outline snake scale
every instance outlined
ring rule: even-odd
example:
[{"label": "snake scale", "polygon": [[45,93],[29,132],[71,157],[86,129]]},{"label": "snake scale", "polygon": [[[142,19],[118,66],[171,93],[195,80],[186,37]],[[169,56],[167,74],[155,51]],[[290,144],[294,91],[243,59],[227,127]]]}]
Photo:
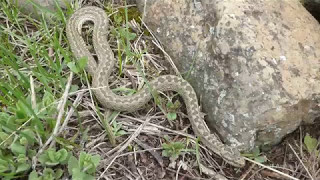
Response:
[{"label": "snake scale", "polygon": [[[115,60],[114,55],[107,41],[108,31],[108,17],[103,9],[97,7],[89,6],[78,10],[72,15],[68,21],[66,29],[67,37],[74,55],[78,59],[84,57],[88,57],[88,64],[86,68],[87,72],[93,77],[92,84],[92,88],[95,95],[102,105],[106,108],[115,110],[132,112],[137,110],[151,100],[152,96],[148,87],[144,86],[144,88],[131,96],[122,96],[114,94],[109,87],[108,79],[114,67]],[[177,91],[183,99],[186,105],[189,120],[195,133],[208,148],[221,157],[228,163],[236,167],[242,167],[245,165],[245,161],[237,149],[233,148],[222,143],[219,140],[215,135],[211,133],[201,115],[196,94],[191,85],[185,80],[179,77],[171,75],[165,75],[156,78],[148,83],[152,90],[161,91]],[[89,51],[81,35],[82,26],[85,21],[91,21],[94,23],[93,30],[93,43],[98,59],[98,63]]]}]

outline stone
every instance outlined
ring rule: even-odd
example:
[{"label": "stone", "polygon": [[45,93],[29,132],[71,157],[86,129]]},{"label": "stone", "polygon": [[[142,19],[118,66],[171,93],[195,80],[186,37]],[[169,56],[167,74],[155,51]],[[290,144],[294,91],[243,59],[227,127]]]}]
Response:
[{"label": "stone", "polygon": [[[38,19],[40,19],[43,13],[46,16],[43,16],[47,19],[51,18],[52,14],[57,10],[57,7],[64,9],[66,8],[66,6],[65,2],[70,2],[70,0],[26,0],[12,0],[15,1],[18,6],[23,13],[27,15],[29,15],[33,18]],[[35,7],[35,5],[39,7],[40,8]],[[57,1],[57,5],[56,3]]]},{"label": "stone", "polygon": [[[57,8],[61,8],[63,10],[67,9],[67,5],[71,3],[73,1],[69,0],[11,0],[17,4],[23,14],[30,15],[31,17],[39,20],[41,17],[43,13],[46,21],[50,20],[54,15],[56,15]],[[116,4],[120,5],[124,4],[123,0],[114,0],[113,2],[112,0],[112,5]],[[130,5],[135,4],[135,0],[126,0],[127,5]],[[91,2],[87,2],[85,6],[91,5],[95,3],[93,1]],[[79,8],[80,6],[75,1],[75,6]],[[38,7],[39,8],[34,7],[35,3]]]},{"label": "stone", "polygon": [[166,51],[171,57],[182,74],[189,74],[187,79],[195,89],[201,102],[204,111],[207,115],[206,120],[210,128],[218,133],[224,142],[242,150],[249,150],[258,145],[266,147],[280,142],[283,137],[295,130],[302,122],[311,123],[320,115],[319,107],[320,83],[320,28],[319,24],[298,1],[290,1],[282,0],[276,1],[254,0],[221,1],[205,0],[146,0],[137,0],[137,4],[144,17],[144,21],[162,43]]}]

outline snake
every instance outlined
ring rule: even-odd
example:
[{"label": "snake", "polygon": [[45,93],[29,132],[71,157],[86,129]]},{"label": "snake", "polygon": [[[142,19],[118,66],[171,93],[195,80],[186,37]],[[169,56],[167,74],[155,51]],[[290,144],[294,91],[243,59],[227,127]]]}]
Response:
[{"label": "snake", "polygon": [[[224,159],[229,164],[236,167],[242,167],[245,165],[245,161],[238,150],[238,149],[222,143],[218,137],[215,134],[211,133],[206,123],[202,117],[196,93],[191,85],[183,78],[173,75],[161,75],[149,81],[147,87],[146,85],[134,94],[125,96],[115,94],[109,86],[109,78],[114,68],[115,60],[113,52],[108,42],[109,25],[109,19],[105,11],[101,8],[93,6],[87,6],[75,11],[67,21],[66,30],[66,34],[73,54],[76,59],[84,58],[85,56],[88,60],[87,63],[86,70],[92,77],[92,83],[91,88],[93,93],[102,106],[107,109],[112,109],[118,111],[134,112],[140,109],[153,98],[153,91],[161,92],[166,91],[175,91],[181,96],[185,104],[190,123],[195,134],[206,147],[213,152]],[[97,58],[97,61],[90,52],[81,34],[83,24],[88,21],[93,22],[92,41]]]}]

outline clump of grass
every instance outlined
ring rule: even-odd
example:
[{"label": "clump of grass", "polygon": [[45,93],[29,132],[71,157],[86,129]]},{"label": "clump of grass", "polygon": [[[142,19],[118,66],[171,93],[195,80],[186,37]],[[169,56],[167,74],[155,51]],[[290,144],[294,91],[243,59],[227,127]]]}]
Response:
[{"label": "clump of grass", "polygon": [[[70,108],[72,104],[72,97],[66,101],[67,107],[60,107],[58,106],[64,93],[70,72],[70,63],[74,62],[64,31],[65,29],[66,17],[59,7],[54,17],[53,24],[43,18],[38,21],[24,15],[12,4],[8,2],[2,1],[0,8],[0,60],[0,102],[1,106],[0,121],[0,175],[1,179],[24,178],[30,176],[31,179],[60,179],[61,175],[69,173],[64,170],[72,155],[73,150],[82,151],[76,144],[75,139],[60,139],[52,135],[54,128],[61,125],[57,124],[57,115],[61,109]],[[92,177],[99,162],[95,156],[92,161],[92,166],[86,167],[80,164],[86,161],[90,162],[90,155],[85,155],[88,157],[79,160],[80,166],[72,165],[77,169],[82,172],[84,177]],[[74,92],[80,88],[76,85],[72,85],[69,93]],[[52,148],[47,150],[46,141]],[[73,165],[76,158],[72,158]],[[73,169],[69,167],[69,171],[73,172]],[[67,11],[72,13],[72,8]],[[48,141],[51,137],[53,141]]]},{"label": "clump of grass", "polygon": [[[68,138],[58,137],[64,135],[61,130],[55,135],[54,130],[61,125],[57,119],[59,113],[69,109],[74,108],[72,103],[73,97],[69,96],[65,104],[61,103],[69,83],[68,78],[69,74],[75,73],[79,84],[73,83],[68,94],[78,94],[81,83],[89,83],[87,75],[83,73],[87,62],[85,58],[76,61],[71,53],[65,33],[66,19],[74,12],[70,4],[65,14],[58,6],[55,13],[49,12],[53,19],[45,19],[43,15],[40,20],[35,20],[22,14],[14,5],[7,2],[1,2],[0,13],[0,59],[0,103],[2,110],[0,114],[0,177],[5,179],[22,178],[28,177],[33,180],[48,179],[59,179],[64,175],[68,175],[78,179],[94,179],[94,174],[101,158],[83,152],[82,147],[78,145],[79,141],[86,140],[87,130],[82,128],[79,121],[80,127],[74,137]],[[139,64],[139,71],[145,79],[144,66],[141,57],[144,52],[133,51],[129,43],[138,36],[127,26],[130,20],[139,21],[137,8],[118,8],[116,12],[110,5],[106,10],[113,14],[111,18],[115,26],[112,31],[114,38],[118,40],[118,51],[119,75],[123,73],[122,67],[127,64]],[[117,122],[104,120],[99,111],[96,112],[103,126],[109,134],[110,140],[115,146],[115,138],[126,134]],[[125,88],[128,93],[136,91]],[[64,114],[62,122],[66,120],[67,114]],[[74,156],[80,152],[79,160]],[[122,91],[123,87],[116,89]],[[116,115],[120,113],[111,113]]]}]

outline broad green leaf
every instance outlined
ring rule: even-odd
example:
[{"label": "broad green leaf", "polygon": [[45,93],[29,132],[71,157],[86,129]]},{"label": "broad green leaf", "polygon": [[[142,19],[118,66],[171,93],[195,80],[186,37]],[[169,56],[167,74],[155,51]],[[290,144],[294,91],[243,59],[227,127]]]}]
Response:
[{"label": "broad green leaf", "polygon": [[119,137],[120,136],[126,135],[127,133],[127,132],[123,130],[120,130],[116,132],[115,136]]},{"label": "broad green leaf", "polygon": [[7,161],[0,159],[0,171],[1,173],[5,172],[9,170],[9,163]]},{"label": "broad green leaf", "polygon": [[57,162],[56,157],[56,153],[54,149],[48,149],[47,152],[48,157],[50,161],[56,163]]},{"label": "broad green leaf", "polygon": [[72,179],[75,180],[94,180],[94,177],[85,173],[85,172],[80,171],[80,169],[73,169],[72,175]]},{"label": "broad green leaf", "polygon": [[170,120],[171,121],[176,119],[177,118],[177,114],[174,112],[171,112],[167,113],[167,117],[169,121]]},{"label": "broad green leaf", "polygon": [[97,167],[101,159],[100,155],[96,155],[92,156],[91,160],[94,165],[95,169]]},{"label": "broad green leaf", "polygon": [[11,144],[10,148],[13,153],[18,155],[21,154],[26,154],[26,147],[16,142],[15,142]]},{"label": "broad green leaf", "polygon": [[19,119],[23,119],[28,117],[32,115],[31,111],[30,111],[29,107],[26,106],[30,104],[27,104],[27,105],[23,103],[23,102],[19,100],[16,105],[17,111],[17,116]]},{"label": "broad green leaf", "polygon": [[42,99],[43,107],[42,108],[46,107],[50,105],[52,105],[53,101],[54,103],[55,98],[54,97],[50,92],[46,91],[45,92]]},{"label": "broad green leaf", "polygon": [[27,154],[29,158],[31,158],[37,154],[37,152],[33,149],[28,149]]},{"label": "broad green leaf", "polygon": [[317,147],[318,142],[317,139],[316,139],[312,137],[308,134],[306,134],[306,136],[304,138],[304,143],[306,146],[309,153],[312,153]]},{"label": "broad green leaf", "polygon": [[166,143],[162,144],[163,149],[162,154],[164,156],[169,157],[175,159],[179,156],[181,152],[185,147],[185,145],[181,142],[173,142],[168,144]]},{"label": "broad green leaf", "polygon": [[17,158],[17,162],[21,164],[26,163],[27,163],[28,159],[29,158],[25,156],[27,155],[21,154],[19,154]]},{"label": "broad green leaf", "polygon": [[165,150],[162,151],[162,156],[167,157],[171,156],[169,155],[169,151]]},{"label": "broad green leaf", "polygon": [[174,104],[170,101],[168,101],[166,105],[168,109],[169,108],[170,109],[174,107]]},{"label": "broad green leaf", "polygon": [[38,178],[38,174],[34,169],[29,175],[28,179],[31,180],[40,180],[39,176]]},{"label": "broad green leaf", "polygon": [[63,148],[64,149],[60,149],[57,153],[59,156],[59,158],[57,160],[61,163],[67,160],[68,154],[67,150]]},{"label": "broad green leaf", "polygon": [[43,179],[48,180],[54,180],[55,178],[55,172],[50,168],[45,168],[43,172]]},{"label": "broad green leaf", "polygon": [[77,85],[71,85],[70,89],[70,93],[75,92],[79,90],[79,86]]},{"label": "broad green leaf", "polygon": [[136,34],[134,33],[129,32],[126,28],[121,28],[120,27],[119,32],[122,37],[124,37],[128,38],[129,41],[134,40],[136,38]]},{"label": "broad green leaf", "polygon": [[27,145],[28,143],[28,141],[25,137],[21,137],[19,141],[20,144],[23,145]]},{"label": "broad green leaf", "polygon": [[46,153],[44,153],[40,155],[38,159],[38,160],[41,164],[45,165],[48,160],[49,162],[49,159]]},{"label": "broad green leaf", "polygon": [[260,151],[259,147],[254,147],[252,151],[254,157],[258,157],[260,155]]},{"label": "broad green leaf", "polygon": [[16,173],[27,171],[31,166],[30,164],[25,163],[23,164],[19,164],[17,168]]},{"label": "broad green leaf", "polygon": [[6,146],[8,146],[12,143],[13,139],[13,137],[12,137],[8,139],[9,135],[8,134],[4,132],[0,132],[0,142],[6,141],[3,143],[3,147],[6,148],[8,147]]},{"label": "broad green leaf", "polygon": [[69,159],[68,164],[68,170],[69,174],[72,174],[73,173],[73,169],[79,169],[80,168],[78,162],[78,160],[73,156],[72,155]]},{"label": "broad green leaf", "polygon": [[20,109],[16,110],[16,117],[19,119],[23,119],[27,118],[26,113],[22,110],[18,110]]},{"label": "broad green leaf", "polygon": [[73,170],[72,168],[72,174],[71,172],[72,176],[72,179],[77,180],[84,180],[85,176],[85,173],[84,172],[80,172],[82,171],[78,168],[74,168]]},{"label": "broad green leaf", "polygon": [[87,174],[85,174],[84,177],[85,177],[84,180],[95,180],[95,177],[91,175]]},{"label": "broad green leaf", "polygon": [[79,70],[85,70],[83,69],[87,66],[88,58],[87,57],[83,57],[81,58],[77,61]]},{"label": "broad green leaf", "polygon": [[64,172],[63,170],[59,168],[59,169],[56,170],[55,175],[55,179],[60,179]]},{"label": "broad green leaf", "polygon": [[79,73],[79,70],[76,65],[75,62],[69,62],[67,65],[70,69],[72,71],[75,73]]},{"label": "broad green leaf", "polygon": [[21,131],[20,134],[22,137],[26,138],[26,141],[27,139],[29,145],[33,145],[36,141],[35,137],[36,137],[34,132],[30,129],[25,129]]},{"label": "broad green leaf", "polygon": [[267,161],[267,158],[264,156],[258,156],[254,158],[254,160],[260,163],[263,163]]},{"label": "broad green leaf", "polygon": [[9,114],[4,112],[0,112],[0,121],[5,121],[9,119],[10,117],[10,115]]},{"label": "broad green leaf", "polygon": [[87,158],[87,154],[84,152],[80,152],[79,159],[80,164],[79,162],[79,164],[81,168],[82,168]]}]

